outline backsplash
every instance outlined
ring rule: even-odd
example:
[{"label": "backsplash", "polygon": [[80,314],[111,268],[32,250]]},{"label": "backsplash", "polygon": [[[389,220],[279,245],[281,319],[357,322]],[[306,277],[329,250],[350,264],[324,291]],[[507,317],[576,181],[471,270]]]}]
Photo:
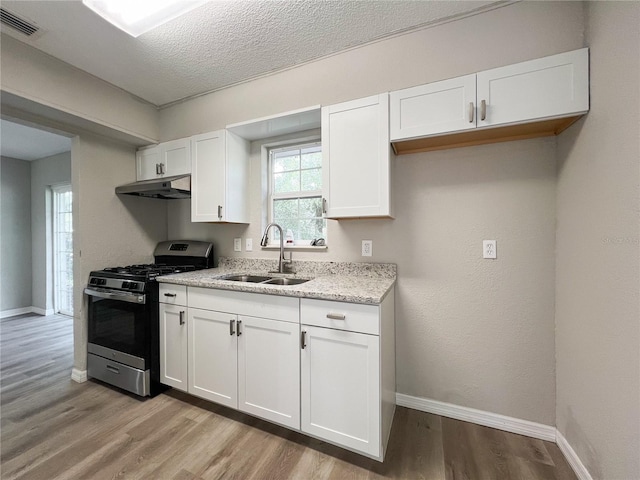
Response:
[{"label": "backsplash", "polygon": [[[340,275],[361,276],[375,278],[392,278],[396,276],[397,268],[396,264],[372,263],[346,262],[302,261],[294,261],[289,265],[292,267],[290,272],[302,277],[307,276],[312,277],[328,275]],[[232,258],[225,257],[220,257],[218,267],[236,271],[273,271],[277,269],[278,265],[278,259],[272,259]]]}]

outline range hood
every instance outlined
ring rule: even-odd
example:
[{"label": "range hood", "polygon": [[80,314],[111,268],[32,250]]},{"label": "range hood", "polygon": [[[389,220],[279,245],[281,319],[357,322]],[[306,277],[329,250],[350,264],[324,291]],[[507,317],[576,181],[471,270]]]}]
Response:
[{"label": "range hood", "polygon": [[121,195],[125,194],[152,198],[165,199],[182,199],[191,197],[191,176],[187,174],[140,181],[116,187],[115,193]]}]

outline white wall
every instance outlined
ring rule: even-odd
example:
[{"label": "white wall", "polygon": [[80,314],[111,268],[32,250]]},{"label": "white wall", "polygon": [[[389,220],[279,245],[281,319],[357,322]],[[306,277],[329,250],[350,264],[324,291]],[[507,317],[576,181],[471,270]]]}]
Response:
[{"label": "white wall", "polygon": [[588,5],[587,41],[590,48],[591,80],[591,110],[585,118],[559,138],[558,193],[556,336],[557,352],[557,427],[580,457],[594,479],[623,480],[640,478],[640,233],[639,229],[640,133],[640,2],[593,2]]},{"label": "white wall", "polygon": [[[324,253],[294,253],[294,258],[361,261],[360,240],[373,239],[373,261],[398,263],[397,306],[397,391],[551,425],[555,424],[554,317],[555,247],[555,139],[541,139],[398,157],[393,163],[396,220],[328,221],[329,249]],[[176,138],[220,128],[227,124],[316,104],[329,104],[583,47],[583,4],[571,2],[522,2],[474,17],[390,39],[205,96],[160,111],[162,139]],[[251,226],[193,225],[189,222],[188,201],[169,204],[169,237],[196,237],[215,241],[219,255],[232,256],[233,236],[252,237],[257,251],[263,224],[260,209],[260,143],[252,143],[251,178]],[[481,260],[482,239],[498,239],[498,261]],[[256,251],[243,256],[275,257],[277,253]]]},{"label": "white wall", "polygon": [[115,186],[135,181],[135,149],[97,136],[82,135],[73,139],[71,159],[72,169],[74,240],[74,291],[74,368],[81,371],[86,369],[87,330],[86,306],[82,292],[89,276],[90,271],[116,265],[127,265],[135,263],[148,263],[153,261],[153,251],[157,243],[167,239],[167,209],[165,201],[135,197],[119,197],[114,194]]},{"label": "white wall", "polygon": [[0,218],[0,312],[31,307],[32,294],[31,275],[31,175],[29,162],[2,156],[0,166]]},{"label": "white wall", "polygon": [[31,162],[31,199],[32,263],[32,305],[45,311],[54,309],[53,300],[52,237],[52,228],[50,214],[52,209],[50,187],[55,184],[71,182],[71,151],[36,160]]}]

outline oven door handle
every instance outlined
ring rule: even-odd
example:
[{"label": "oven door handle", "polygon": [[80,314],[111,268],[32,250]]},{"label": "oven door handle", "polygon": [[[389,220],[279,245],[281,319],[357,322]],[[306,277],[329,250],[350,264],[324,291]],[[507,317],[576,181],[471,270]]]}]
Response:
[{"label": "oven door handle", "polygon": [[104,291],[87,288],[85,288],[84,291],[87,295],[105,299],[110,299],[132,303],[141,304],[146,304],[146,295],[142,294],[134,294],[126,292],[120,292]]}]

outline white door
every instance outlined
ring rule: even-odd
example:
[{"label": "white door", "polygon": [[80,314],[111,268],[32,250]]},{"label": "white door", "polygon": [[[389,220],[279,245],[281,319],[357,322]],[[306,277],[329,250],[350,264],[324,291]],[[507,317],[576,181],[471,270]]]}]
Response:
[{"label": "white door", "polygon": [[587,48],[477,73],[478,127],[520,122],[553,117],[567,116],[586,112],[589,108],[588,51]]},{"label": "white door", "polygon": [[172,176],[176,175],[187,174],[191,172],[191,162],[190,139],[188,138],[170,141],[160,144],[161,154],[161,176]]},{"label": "white door", "polygon": [[188,388],[187,351],[188,328],[187,325],[186,307],[171,305],[160,303],[159,307],[160,317],[160,382],[186,392]]},{"label": "white door", "polygon": [[72,316],[73,312],[73,231],[72,192],[70,183],[53,187],[53,249],[54,253],[53,260],[54,282],[54,312]]},{"label": "white door", "polygon": [[230,314],[212,311],[189,308],[189,393],[221,404],[233,408],[237,408],[237,316]]},{"label": "white door", "polygon": [[138,181],[156,178],[159,176],[160,152],[160,147],[158,145],[141,149],[136,152],[136,178]]},{"label": "white door", "polygon": [[455,132],[476,128],[476,74],[464,76],[392,92],[390,96],[390,133],[391,141],[427,136],[447,132]]},{"label": "white door", "polygon": [[323,192],[326,202],[326,218],[391,216],[390,191],[389,99],[387,93],[322,108]]},{"label": "white door", "polygon": [[305,341],[301,356],[301,430],[310,434],[329,441],[376,457],[380,455],[380,401],[379,336],[301,325]]},{"label": "white door", "polygon": [[225,162],[225,130],[221,130],[214,132],[191,137],[192,164],[192,183],[191,212],[192,222],[217,222],[223,220],[225,212],[225,177],[226,173]]},{"label": "white door", "polygon": [[244,316],[240,316],[238,331],[238,379],[239,409],[243,411],[295,429],[300,429],[300,324]]}]

